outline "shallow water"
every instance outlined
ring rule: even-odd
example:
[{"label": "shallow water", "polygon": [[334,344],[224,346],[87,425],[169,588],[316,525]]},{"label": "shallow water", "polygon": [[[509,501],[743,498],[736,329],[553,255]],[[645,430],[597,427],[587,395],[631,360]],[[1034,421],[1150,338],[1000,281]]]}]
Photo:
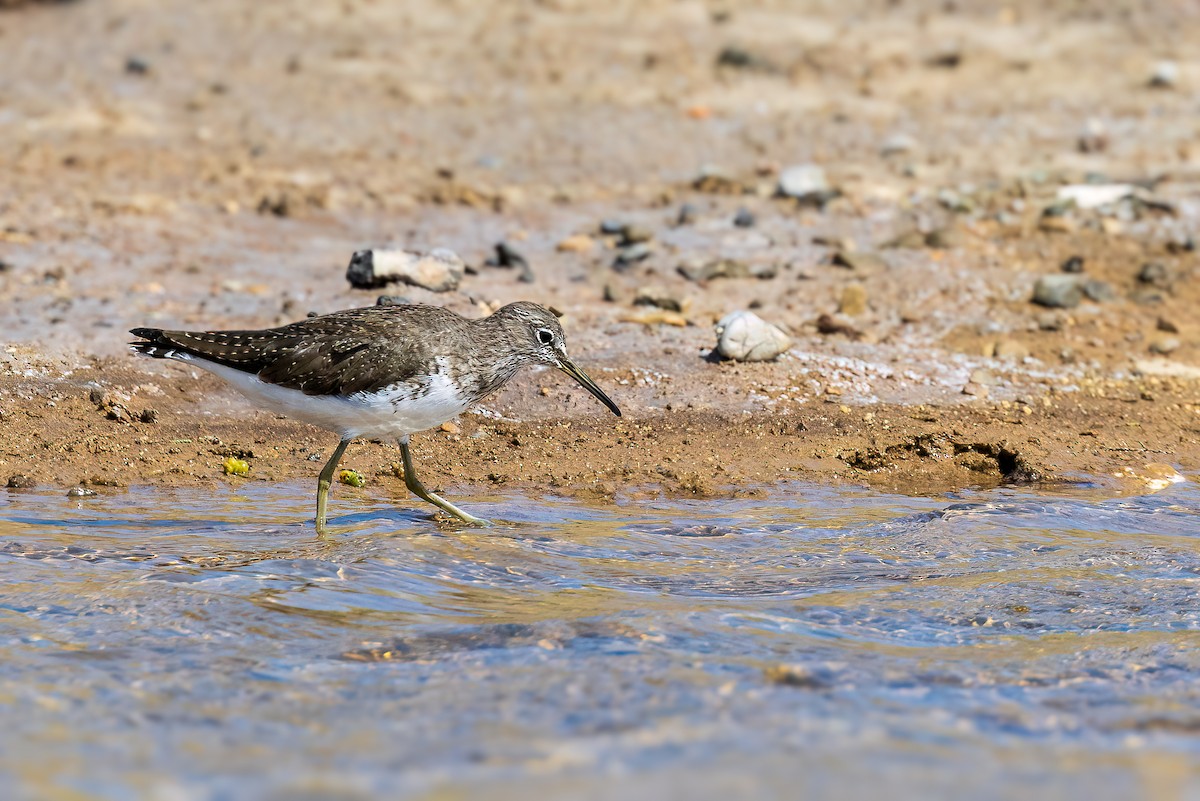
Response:
[{"label": "shallow water", "polygon": [[211,492],[144,490],[77,500],[52,492],[0,492],[0,703],[0,777],[10,797],[126,799],[461,797],[715,798],[867,796],[884,781],[891,796],[1138,798],[1200,797],[1200,492],[1190,483],[1142,497],[1104,498],[1085,488],[1051,494],[1004,490],[930,500],[791,484],[755,501],[631,502],[601,508],[559,498],[460,498],[469,509],[514,523],[482,532],[432,522],[427,510],[338,486],[330,540],[316,541],[310,523],[311,486],[294,483]]}]

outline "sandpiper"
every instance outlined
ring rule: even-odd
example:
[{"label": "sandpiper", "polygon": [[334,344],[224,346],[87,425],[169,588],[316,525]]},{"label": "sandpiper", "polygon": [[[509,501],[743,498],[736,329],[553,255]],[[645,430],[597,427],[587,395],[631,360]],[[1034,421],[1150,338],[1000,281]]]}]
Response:
[{"label": "sandpiper", "polygon": [[620,409],[567,355],[563,330],[552,311],[531,302],[516,302],[480,319],[467,319],[445,308],[423,305],[380,306],[339,311],[272,329],[192,332],[137,327],[129,332],[140,339],[130,349],[147,356],[183,361],[214,373],[266,408],[337,433],[341,439],[319,476],[315,528],[325,534],[327,500],[335,469],[349,442],[356,438],[396,438],[400,448],[406,487],[414,494],[468,524],[489,525],[487,521],[469,514],[425,488],[416,473],[409,449],[410,435],[445,423],[506,384],[525,365],[543,364],[557,368],[573,378],[619,417]]}]

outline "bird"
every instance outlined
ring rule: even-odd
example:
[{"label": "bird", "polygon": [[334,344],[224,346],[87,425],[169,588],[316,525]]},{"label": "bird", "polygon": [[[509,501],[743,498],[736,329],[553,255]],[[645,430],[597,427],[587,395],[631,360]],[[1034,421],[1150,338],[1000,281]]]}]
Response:
[{"label": "bird", "polygon": [[327,534],[327,503],[333,475],[348,444],[356,438],[395,439],[400,447],[405,485],[415,495],[468,525],[489,526],[491,522],[466,512],[426,488],[417,475],[410,450],[410,435],[441,425],[505,385],[525,366],[545,365],[565,372],[620,418],[621,410],[567,354],[564,332],[555,312],[534,302],[521,301],[506,305],[487,316],[471,320],[443,307],[421,304],[353,308],[315,316],[280,327],[257,330],[185,331],[140,327],[129,331],[137,340],[129,343],[131,350],[147,357],[184,362],[217,375],[264,408],[339,434],[339,442],[319,475],[315,521],[318,535]]}]

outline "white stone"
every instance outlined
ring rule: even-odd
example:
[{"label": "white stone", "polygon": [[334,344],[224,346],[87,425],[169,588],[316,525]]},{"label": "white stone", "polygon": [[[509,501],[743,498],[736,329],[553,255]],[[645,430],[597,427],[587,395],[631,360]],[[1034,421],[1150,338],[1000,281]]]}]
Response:
[{"label": "white stone", "polygon": [[723,357],[740,361],[771,361],[791,347],[791,338],[780,328],[763,320],[754,313],[747,311],[735,311],[723,317],[716,325],[716,332],[718,337],[717,352]]},{"label": "white stone", "polygon": [[803,164],[785,168],[779,175],[779,193],[788,197],[805,198],[820,194],[829,191],[830,187],[823,168],[815,164]]}]

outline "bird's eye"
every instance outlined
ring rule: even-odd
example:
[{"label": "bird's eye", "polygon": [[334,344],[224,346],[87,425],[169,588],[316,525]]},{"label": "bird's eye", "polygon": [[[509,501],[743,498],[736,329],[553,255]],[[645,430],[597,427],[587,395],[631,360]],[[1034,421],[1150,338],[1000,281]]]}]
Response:
[{"label": "bird's eye", "polygon": [[553,335],[551,331],[547,329],[539,329],[536,333],[537,338],[540,343],[547,346],[553,342]]}]

